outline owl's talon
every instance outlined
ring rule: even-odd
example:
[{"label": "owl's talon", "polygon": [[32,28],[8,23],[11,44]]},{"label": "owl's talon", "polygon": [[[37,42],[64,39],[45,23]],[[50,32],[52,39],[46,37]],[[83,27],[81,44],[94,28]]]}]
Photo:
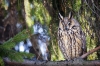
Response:
[{"label": "owl's talon", "polygon": [[81,58],[75,58],[72,60],[76,63],[82,63],[84,60]]}]

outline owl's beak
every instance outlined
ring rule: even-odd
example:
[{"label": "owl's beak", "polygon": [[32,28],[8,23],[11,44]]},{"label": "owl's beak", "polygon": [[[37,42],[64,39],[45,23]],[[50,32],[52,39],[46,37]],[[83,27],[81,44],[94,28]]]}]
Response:
[{"label": "owl's beak", "polygon": [[66,27],[65,29],[68,31],[69,29]]}]

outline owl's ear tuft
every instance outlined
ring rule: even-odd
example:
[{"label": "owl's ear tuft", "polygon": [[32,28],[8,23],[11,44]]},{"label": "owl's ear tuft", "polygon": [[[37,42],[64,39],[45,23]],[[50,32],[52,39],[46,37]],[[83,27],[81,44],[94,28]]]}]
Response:
[{"label": "owl's ear tuft", "polygon": [[69,19],[73,18],[72,13],[73,12],[70,12],[68,18]]},{"label": "owl's ear tuft", "polygon": [[60,20],[63,20],[63,16],[59,13],[59,16],[58,16]]}]

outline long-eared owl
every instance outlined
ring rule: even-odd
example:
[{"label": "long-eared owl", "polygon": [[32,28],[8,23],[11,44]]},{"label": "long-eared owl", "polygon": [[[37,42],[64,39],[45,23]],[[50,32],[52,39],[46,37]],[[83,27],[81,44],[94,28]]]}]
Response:
[{"label": "long-eared owl", "polygon": [[80,26],[80,25],[77,20],[75,20],[72,16],[71,12],[70,12],[68,17],[63,17],[59,12],[60,23],[59,21],[58,35],[58,44],[60,48],[62,53],[63,53],[65,59],[70,60],[75,59],[73,58],[77,58],[86,52],[86,40],[85,35]]}]

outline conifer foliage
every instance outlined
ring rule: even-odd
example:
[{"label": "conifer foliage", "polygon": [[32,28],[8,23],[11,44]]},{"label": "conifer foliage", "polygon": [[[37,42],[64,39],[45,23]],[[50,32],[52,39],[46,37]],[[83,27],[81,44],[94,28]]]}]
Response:
[{"label": "conifer foliage", "polygon": [[26,39],[29,38],[30,34],[29,36],[30,31],[29,33],[28,29],[26,29],[16,35],[12,38],[11,38],[3,44],[1,45],[0,46],[0,63],[1,63],[3,58],[5,57],[9,57],[10,59],[11,60],[22,61],[24,57],[25,58],[29,58],[33,57],[33,54],[30,54],[22,52],[17,52],[11,49],[17,44],[17,43]]}]

